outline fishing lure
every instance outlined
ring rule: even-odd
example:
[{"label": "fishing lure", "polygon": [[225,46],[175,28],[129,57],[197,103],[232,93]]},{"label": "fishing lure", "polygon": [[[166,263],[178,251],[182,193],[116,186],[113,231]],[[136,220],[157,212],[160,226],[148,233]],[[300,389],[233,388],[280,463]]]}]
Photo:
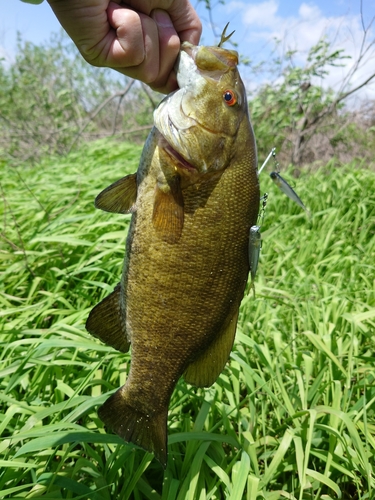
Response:
[{"label": "fishing lure", "polygon": [[261,239],[260,226],[256,225],[250,226],[249,241],[249,261],[251,278],[251,282],[252,286],[255,279],[256,274],[258,266],[261,247]]},{"label": "fishing lure", "polygon": [[276,148],[272,148],[272,149],[265,161],[261,167],[258,172],[258,176],[259,175],[268,162],[272,155],[273,157],[275,166],[275,170],[269,174],[272,180],[284,194],[306,211],[307,214],[310,214],[300,198],[294,190],[283,177],[279,174],[279,164],[276,158]]},{"label": "fishing lure", "polygon": [[278,172],[274,171],[270,173],[270,176],[272,180],[279,188],[283,193],[296,203],[307,212],[309,211],[307,209],[300,198],[290,185],[287,182]]},{"label": "fishing lure", "polygon": [[262,201],[262,207],[260,213],[258,217],[258,224],[250,227],[249,238],[249,245],[248,250],[250,270],[251,280],[251,287],[254,293],[255,298],[255,292],[254,281],[256,276],[262,244],[260,229],[264,219],[265,210],[267,202],[268,197],[268,193],[265,193],[261,199]]}]

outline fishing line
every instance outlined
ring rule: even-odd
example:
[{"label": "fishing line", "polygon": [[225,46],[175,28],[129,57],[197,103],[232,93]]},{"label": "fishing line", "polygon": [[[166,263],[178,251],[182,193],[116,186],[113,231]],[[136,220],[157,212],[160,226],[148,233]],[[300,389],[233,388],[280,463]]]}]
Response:
[{"label": "fishing line", "polygon": [[276,149],[274,146],[271,151],[262,165],[258,171],[258,175],[260,175],[261,172],[267,164],[271,156],[275,156],[275,153]]},{"label": "fishing line", "polygon": [[273,158],[274,162],[274,167],[276,172],[279,173],[280,173],[280,167],[279,163],[276,158],[276,148],[273,148],[272,153]]}]

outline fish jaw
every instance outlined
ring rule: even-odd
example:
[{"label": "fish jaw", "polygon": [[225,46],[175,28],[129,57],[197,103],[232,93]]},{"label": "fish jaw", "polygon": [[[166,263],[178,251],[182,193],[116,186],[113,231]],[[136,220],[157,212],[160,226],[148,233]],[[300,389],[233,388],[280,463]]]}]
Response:
[{"label": "fish jaw", "polygon": [[[199,173],[203,174],[209,171],[217,171],[224,170],[230,163],[233,157],[233,149],[241,123],[244,119],[248,120],[248,114],[245,90],[237,69],[238,57],[235,51],[226,50],[219,47],[208,47],[194,46],[189,43],[184,42],[175,68],[180,89],[169,95],[162,101],[154,113],[154,124],[172,150],[176,152]],[[225,94],[233,95],[233,99],[229,104]]]},{"label": "fish jaw", "polygon": [[[177,62],[176,68],[177,72],[177,78],[179,86],[182,87],[187,85],[186,78],[192,75],[192,64],[188,62],[187,58],[184,54],[188,55],[197,69],[203,74],[206,72],[209,78],[219,79],[223,73],[228,71],[228,69],[235,69],[238,64],[238,54],[236,51],[224,49],[220,47],[214,46],[209,47],[205,46],[195,46],[187,42],[183,42],[181,49],[180,56]],[[180,68],[185,65],[184,69]]]}]

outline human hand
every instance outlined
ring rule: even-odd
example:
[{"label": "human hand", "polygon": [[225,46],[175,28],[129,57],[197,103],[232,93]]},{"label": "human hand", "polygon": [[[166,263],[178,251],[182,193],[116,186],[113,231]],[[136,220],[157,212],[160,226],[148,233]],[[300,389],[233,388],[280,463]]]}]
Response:
[{"label": "human hand", "polygon": [[201,32],[201,23],[189,0],[126,0],[126,5],[117,0],[48,0],[50,5],[61,24],[75,43],[85,60],[95,66],[105,66],[110,67],[126,75],[144,82],[159,92],[168,93],[177,88],[177,82],[173,67],[180,48],[180,42],[187,41],[198,45]]}]

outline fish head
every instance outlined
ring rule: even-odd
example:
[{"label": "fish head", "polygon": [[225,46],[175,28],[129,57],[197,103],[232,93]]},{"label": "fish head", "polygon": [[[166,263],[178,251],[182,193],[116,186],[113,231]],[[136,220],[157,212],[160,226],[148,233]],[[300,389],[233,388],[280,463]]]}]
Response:
[{"label": "fish head", "polygon": [[179,89],[165,98],[154,112],[154,123],[165,141],[164,148],[177,162],[181,168],[201,173],[223,170],[229,165],[235,153],[234,144],[238,137],[241,124],[245,118],[248,123],[248,111],[245,89],[237,69],[238,55],[236,51],[216,47],[196,46],[184,41],[175,67]]}]

